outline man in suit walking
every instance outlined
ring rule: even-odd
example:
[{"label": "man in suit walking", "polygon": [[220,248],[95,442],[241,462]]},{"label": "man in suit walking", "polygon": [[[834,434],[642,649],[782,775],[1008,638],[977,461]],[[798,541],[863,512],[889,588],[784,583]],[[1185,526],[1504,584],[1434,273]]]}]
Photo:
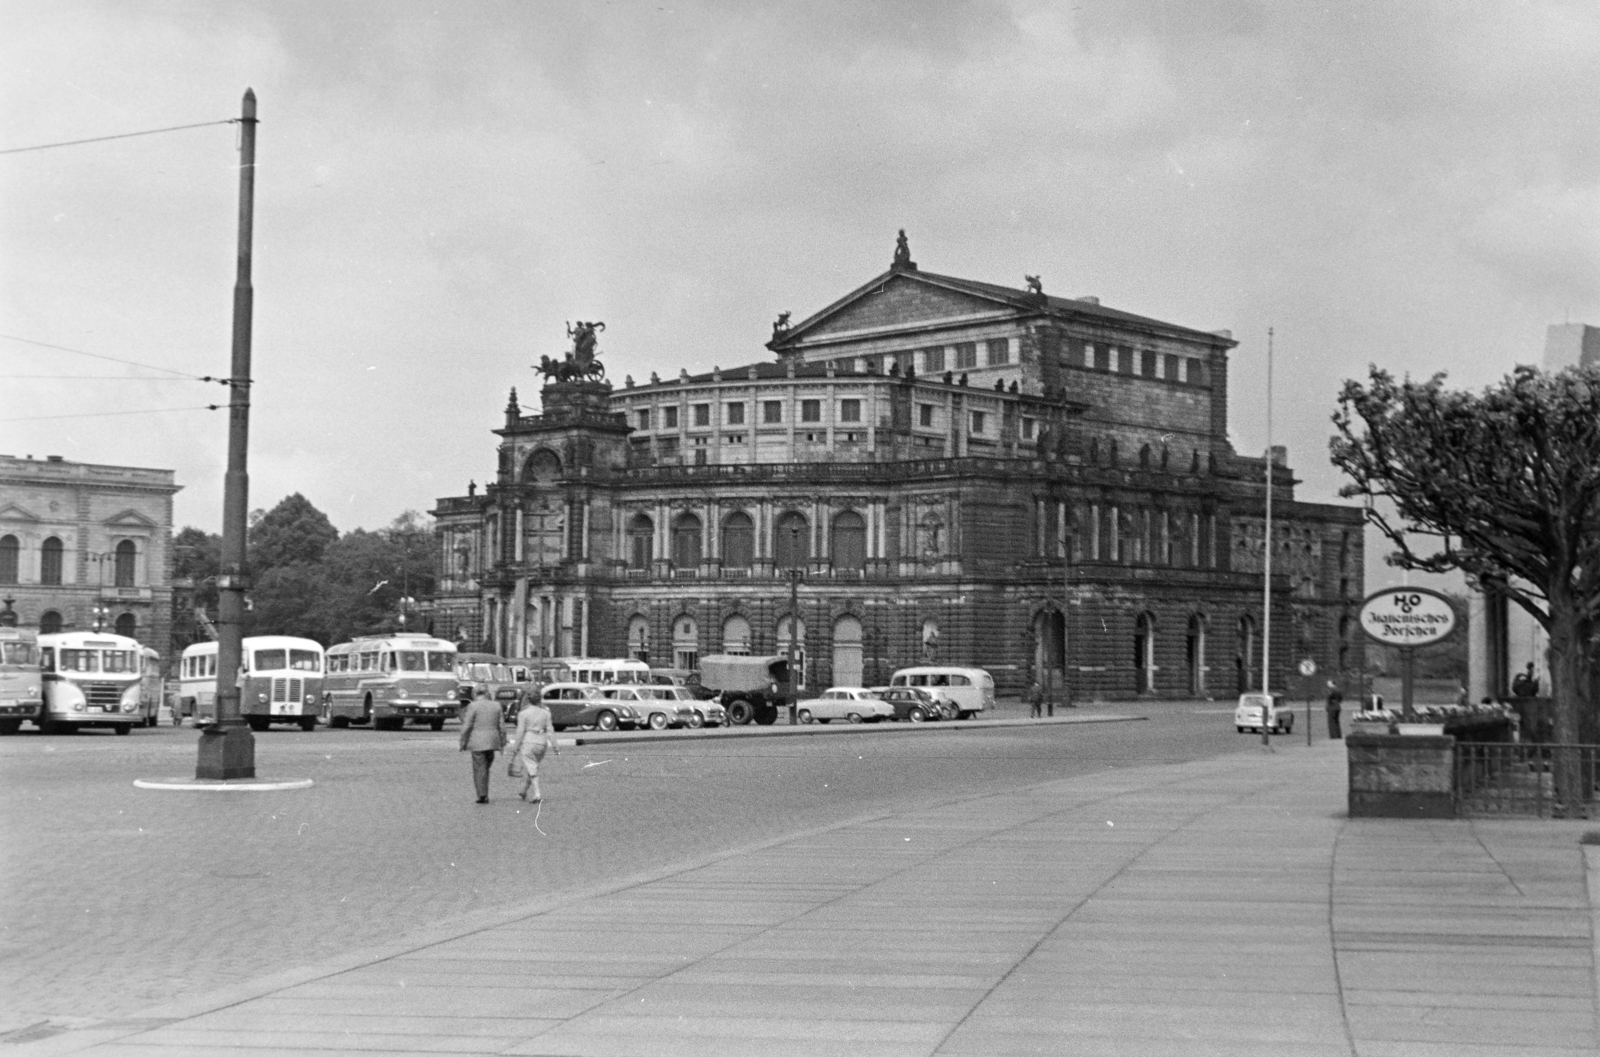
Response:
[{"label": "man in suit walking", "polygon": [[460,751],[470,751],[472,756],[473,778],[478,804],[488,803],[489,774],[497,751],[505,745],[505,739],[500,708],[496,702],[486,697],[479,697],[470,704],[462,715],[462,724],[460,736]]}]

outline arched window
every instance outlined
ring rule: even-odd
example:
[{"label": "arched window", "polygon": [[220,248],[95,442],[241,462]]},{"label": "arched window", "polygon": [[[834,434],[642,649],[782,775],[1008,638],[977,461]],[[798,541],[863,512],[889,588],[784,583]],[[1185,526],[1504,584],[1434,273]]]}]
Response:
[{"label": "arched window", "polygon": [[866,524],[861,515],[853,511],[847,511],[838,515],[833,521],[831,547],[833,565],[836,569],[859,570],[864,569],[866,558]]},{"label": "arched window", "polygon": [[1202,696],[1206,688],[1206,617],[1197,613],[1190,616],[1188,623],[1185,648],[1189,692],[1196,696]]},{"label": "arched window", "polygon": [[722,634],[723,652],[732,655],[748,655],[751,651],[752,634],[750,624],[745,617],[735,614],[725,620]]},{"label": "arched window", "polygon": [[118,616],[115,623],[115,634],[129,638],[136,638],[137,626],[137,619],[133,613],[125,612]]},{"label": "arched window", "polygon": [[698,631],[696,621],[690,616],[680,615],[673,622],[673,666],[680,669],[692,670],[697,668],[699,652],[698,641]]},{"label": "arched window", "polygon": [[702,523],[699,517],[691,513],[686,513],[678,516],[672,523],[672,562],[679,568],[693,568],[699,566],[702,555]]},{"label": "arched window", "polygon": [[20,544],[18,538],[14,535],[8,534],[0,538],[0,584],[15,584],[19,582],[19,566]]},{"label": "arched window", "polygon": [[59,538],[51,536],[43,542],[41,550],[41,583],[48,585],[59,585],[63,583],[63,543]]},{"label": "arched window", "polygon": [[1136,617],[1134,643],[1134,657],[1136,672],[1136,690],[1140,693],[1154,693],[1156,667],[1155,619],[1152,613],[1145,612]]},{"label": "arched window", "polygon": [[524,469],[524,479],[529,482],[541,484],[548,484],[559,480],[562,474],[560,459],[553,451],[541,448],[527,458]]},{"label": "arched window", "polygon": [[136,551],[135,544],[130,540],[124,540],[118,544],[115,550],[115,586],[120,587],[131,587],[135,585],[135,569]]},{"label": "arched window", "polygon": [[754,561],[754,529],[753,522],[749,515],[742,512],[735,512],[723,520],[721,558],[723,567],[733,569],[749,569]]},{"label": "arched window", "polygon": [[774,551],[777,567],[785,569],[803,568],[810,557],[809,522],[801,513],[790,511],[778,518],[774,530]]},{"label": "arched window", "polygon": [[863,686],[863,675],[862,626],[855,617],[846,616],[839,619],[834,626],[833,640],[832,681],[834,685],[849,686]]},{"label": "arched window", "polygon": [[628,540],[628,564],[631,569],[649,569],[653,559],[654,524],[651,518],[643,514],[637,514],[629,521],[627,530]]},{"label": "arched window", "polygon": [[40,634],[52,634],[60,632],[63,626],[61,614],[53,610],[48,610],[40,615]]},{"label": "arched window", "polygon": [[630,658],[648,662],[650,654],[650,644],[649,623],[643,615],[635,615],[630,619],[627,636],[627,646]]}]

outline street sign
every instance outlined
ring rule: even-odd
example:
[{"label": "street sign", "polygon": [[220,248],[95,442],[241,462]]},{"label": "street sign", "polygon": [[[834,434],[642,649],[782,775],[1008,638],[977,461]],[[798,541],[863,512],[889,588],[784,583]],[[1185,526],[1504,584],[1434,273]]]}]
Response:
[{"label": "street sign", "polygon": [[1359,615],[1359,626],[1371,639],[1381,644],[1407,649],[1430,645],[1446,638],[1455,630],[1457,619],[1455,609],[1445,596],[1429,589],[1412,587],[1394,587],[1374,593],[1363,602]]},{"label": "street sign", "polygon": [[1299,664],[1299,671],[1302,676],[1307,677],[1315,675],[1317,668],[1314,660],[1308,658],[1302,660]]}]

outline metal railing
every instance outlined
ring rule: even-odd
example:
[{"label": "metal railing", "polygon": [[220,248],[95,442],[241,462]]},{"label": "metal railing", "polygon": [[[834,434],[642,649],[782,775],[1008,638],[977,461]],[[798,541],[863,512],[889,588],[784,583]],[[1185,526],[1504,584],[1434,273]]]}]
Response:
[{"label": "metal railing", "polygon": [[1482,743],[1458,742],[1454,748],[1454,791],[1458,817],[1527,816],[1542,818],[1593,818],[1600,813],[1600,745],[1532,743]]}]

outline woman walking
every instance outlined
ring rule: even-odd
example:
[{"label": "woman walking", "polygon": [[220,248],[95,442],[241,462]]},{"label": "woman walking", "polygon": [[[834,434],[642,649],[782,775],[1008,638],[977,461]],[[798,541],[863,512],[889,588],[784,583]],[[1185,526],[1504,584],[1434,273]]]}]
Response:
[{"label": "woman walking", "polygon": [[525,696],[523,706],[519,712],[511,746],[511,755],[521,765],[524,780],[520,795],[524,801],[536,803],[542,801],[538,778],[538,766],[548,751],[555,751],[558,755],[551,713],[539,701],[536,695],[530,692]]}]

